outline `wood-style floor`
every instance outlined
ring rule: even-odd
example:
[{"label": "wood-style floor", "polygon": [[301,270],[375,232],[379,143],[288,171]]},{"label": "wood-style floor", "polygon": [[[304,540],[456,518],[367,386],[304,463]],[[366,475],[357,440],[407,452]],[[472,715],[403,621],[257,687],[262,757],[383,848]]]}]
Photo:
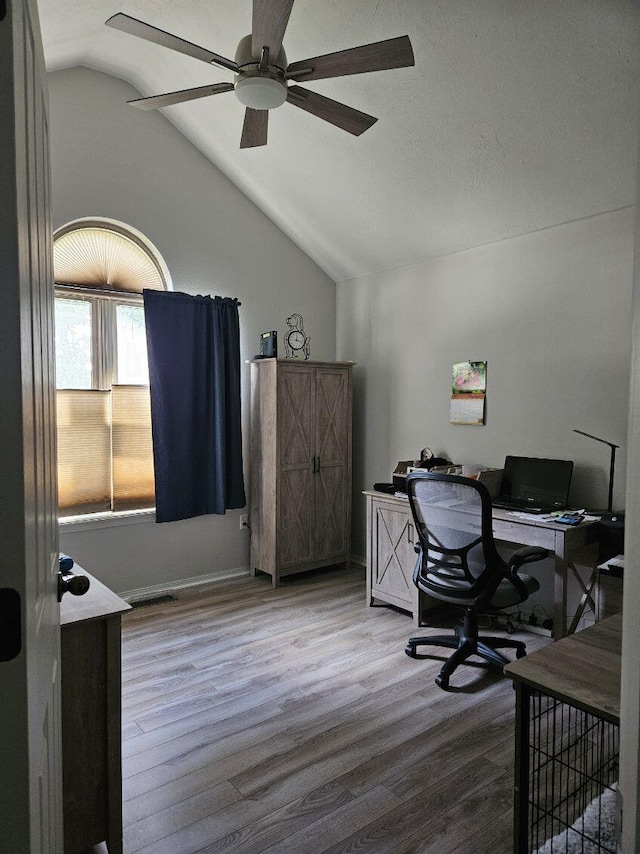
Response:
[{"label": "wood-style floor", "polygon": [[[266,576],[238,579],[180,593],[177,601],[135,609],[123,618],[123,747],[125,854],[187,854],[191,852],[306,854],[361,852],[365,854],[511,854],[514,717],[514,693],[510,682],[483,668],[463,666],[451,680],[460,689],[444,693],[433,682],[446,651],[432,650],[442,659],[409,659],[403,651],[407,637],[416,632],[409,616],[390,607],[366,607],[364,569],[332,569],[291,577],[275,590]],[[546,641],[536,635],[522,635],[530,650]]]}]

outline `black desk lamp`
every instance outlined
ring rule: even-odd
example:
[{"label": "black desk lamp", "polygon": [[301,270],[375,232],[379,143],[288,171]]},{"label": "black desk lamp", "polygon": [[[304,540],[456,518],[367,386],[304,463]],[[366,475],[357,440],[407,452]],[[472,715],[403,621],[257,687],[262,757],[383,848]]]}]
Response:
[{"label": "black desk lamp", "polygon": [[613,443],[577,429],[572,431],[607,445],[611,448],[611,453],[608,499],[608,512],[612,512],[614,474],[615,470],[615,459],[616,449],[620,447],[620,446]]}]

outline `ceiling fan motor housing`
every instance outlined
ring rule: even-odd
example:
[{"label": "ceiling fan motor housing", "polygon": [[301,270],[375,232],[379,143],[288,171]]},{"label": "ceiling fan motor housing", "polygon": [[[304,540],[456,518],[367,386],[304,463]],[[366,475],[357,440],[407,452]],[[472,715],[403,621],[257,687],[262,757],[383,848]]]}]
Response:
[{"label": "ceiling fan motor housing", "polygon": [[283,47],[280,51],[274,63],[270,56],[267,61],[266,69],[260,69],[260,58],[256,59],[252,53],[252,38],[251,34],[242,38],[235,53],[235,60],[240,69],[235,78],[235,93],[238,100],[247,107],[258,110],[270,110],[283,104],[287,98],[287,85],[285,77],[285,71],[287,67],[287,58]]}]

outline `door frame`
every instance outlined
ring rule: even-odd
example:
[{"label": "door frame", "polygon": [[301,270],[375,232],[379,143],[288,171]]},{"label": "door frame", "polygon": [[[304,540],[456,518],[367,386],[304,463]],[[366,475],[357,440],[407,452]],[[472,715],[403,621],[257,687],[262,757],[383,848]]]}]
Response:
[{"label": "door frame", "polygon": [[5,645],[0,668],[0,754],[0,841],[13,854],[62,851],[62,797],[59,648],[60,644],[59,606],[57,599],[58,542],[55,444],[53,291],[47,89],[36,0],[6,0],[0,3],[0,88],[0,142],[3,154],[0,165],[0,321],[3,325],[0,347],[0,525],[2,532],[2,568],[0,586],[10,592],[3,603],[16,628],[17,643]]}]

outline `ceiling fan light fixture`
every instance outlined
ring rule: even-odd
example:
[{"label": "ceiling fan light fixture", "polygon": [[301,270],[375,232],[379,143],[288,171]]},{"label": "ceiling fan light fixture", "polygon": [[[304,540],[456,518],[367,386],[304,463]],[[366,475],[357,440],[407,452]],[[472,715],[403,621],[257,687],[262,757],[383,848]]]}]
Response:
[{"label": "ceiling fan light fixture", "polygon": [[235,83],[220,83],[186,89],[129,101],[131,105],[143,110],[162,108],[233,90],[239,102],[246,107],[240,148],[253,148],[266,145],[269,120],[268,111],[281,106],[285,101],[356,136],[361,135],[377,121],[375,117],[297,85],[288,86],[288,82],[309,81],[413,66],[415,61],[410,39],[405,35],[305,59],[289,64],[282,44],[294,0],[252,0],[252,32],[240,39],[233,61],[124,13],[116,13],[106,22],[110,27],[203,61],[235,72]]},{"label": "ceiling fan light fixture", "polygon": [[258,73],[254,76],[253,74],[240,75],[235,84],[235,92],[237,99],[245,106],[257,110],[269,110],[280,106],[287,100],[287,84],[267,74]]}]

